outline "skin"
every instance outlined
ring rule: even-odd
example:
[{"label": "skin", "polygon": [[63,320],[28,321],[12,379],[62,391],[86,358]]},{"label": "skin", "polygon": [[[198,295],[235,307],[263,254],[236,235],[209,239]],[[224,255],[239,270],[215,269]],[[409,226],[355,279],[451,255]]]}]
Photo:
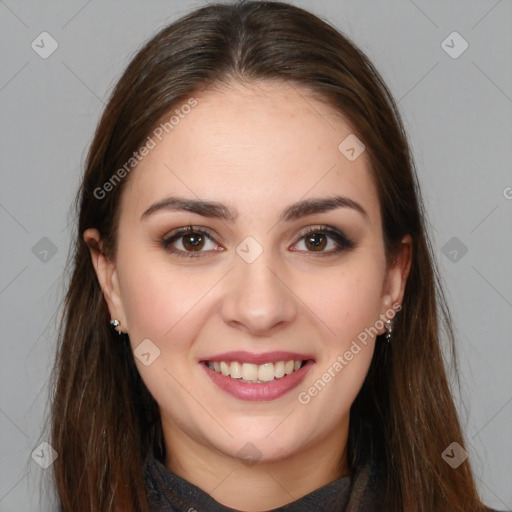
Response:
[{"label": "skin", "polygon": [[[353,359],[307,404],[300,403],[296,395],[312,386],[360,334],[395,304],[402,302],[412,252],[410,236],[404,237],[401,251],[393,266],[386,267],[379,202],[365,153],[351,162],[337,148],[353,130],[340,115],[302,90],[278,81],[255,85],[234,84],[194,96],[199,102],[131,173],[122,195],[117,256],[111,261],[99,251],[100,237],[95,229],[87,229],[84,234],[112,318],[119,319],[121,331],[128,332],[133,349],[148,338],[160,349],[160,355],[148,367],[135,358],[139,372],[159,406],[168,456],[165,465],[227,506],[246,511],[268,510],[289,503],[347,473],[346,449],[350,409],[369,368],[376,340],[371,337]],[[238,400],[214,385],[198,361],[212,355],[234,350],[244,350],[257,353],[280,350],[312,354],[316,363],[299,387],[276,400],[259,402]],[[153,204],[172,195],[218,201],[239,211],[235,223],[183,211],[161,211],[141,220],[141,214]],[[286,206],[306,198],[326,198],[338,194],[359,202],[367,216],[347,207],[280,223],[279,214]],[[167,252],[158,241],[188,223],[211,230],[213,241],[206,238],[198,258],[183,258]],[[328,236],[323,256],[300,236],[304,229],[325,224],[341,230],[357,244],[355,248],[328,255],[338,244]],[[263,253],[252,263],[245,262],[235,249],[249,235],[263,247]],[[237,453],[248,442],[257,447],[260,458],[256,464],[244,464]],[[175,240],[174,248],[192,251],[189,237]]]}]

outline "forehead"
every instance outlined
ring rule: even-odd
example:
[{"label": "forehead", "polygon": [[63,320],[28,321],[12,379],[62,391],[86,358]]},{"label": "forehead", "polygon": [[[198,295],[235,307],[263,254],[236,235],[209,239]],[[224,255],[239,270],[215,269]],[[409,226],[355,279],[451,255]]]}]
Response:
[{"label": "forehead", "polygon": [[167,121],[174,117],[166,128],[161,124],[158,138],[153,131],[150,135],[153,147],[131,173],[123,193],[122,210],[139,216],[150,204],[167,196],[180,194],[184,196],[218,201],[234,206],[242,216],[252,217],[281,210],[283,206],[304,198],[342,194],[364,204],[370,217],[379,217],[378,199],[371,176],[369,163],[364,152],[355,161],[350,161],[339,149],[340,143],[352,134],[353,130],[340,113],[314,98],[306,89],[283,82],[262,82],[248,85],[233,84],[219,89],[213,89],[193,96],[196,102],[192,108],[181,108],[187,101],[176,105],[169,114]]}]

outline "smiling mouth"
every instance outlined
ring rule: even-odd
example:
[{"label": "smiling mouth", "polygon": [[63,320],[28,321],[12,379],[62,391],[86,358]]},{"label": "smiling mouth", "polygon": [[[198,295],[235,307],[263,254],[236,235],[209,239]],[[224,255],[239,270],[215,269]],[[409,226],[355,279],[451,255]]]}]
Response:
[{"label": "smiling mouth", "polygon": [[287,361],[278,361],[274,363],[270,362],[259,365],[250,363],[242,363],[234,361],[230,362],[220,361],[205,361],[206,365],[217,373],[221,374],[226,377],[243,382],[254,384],[260,383],[262,384],[281,379],[297,371],[306,364],[309,360],[289,360]]}]

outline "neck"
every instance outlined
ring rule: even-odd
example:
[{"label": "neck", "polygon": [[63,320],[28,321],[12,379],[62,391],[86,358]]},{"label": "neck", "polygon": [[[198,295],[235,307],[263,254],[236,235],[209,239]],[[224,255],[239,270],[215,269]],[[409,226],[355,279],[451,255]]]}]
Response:
[{"label": "neck", "polygon": [[165,439],[167,450],[166,468],[200,488],[218,502],[226,506],[246,512],[253,512],[272,509],[288,504],[342,476],[349,475],[346,450],[348,434],[348,421],[347,424],[331,432],[329,436],[283,459],[272,461],[263,461],[249,464],[224,454],[189,437],[173,425],[164,425]]}]

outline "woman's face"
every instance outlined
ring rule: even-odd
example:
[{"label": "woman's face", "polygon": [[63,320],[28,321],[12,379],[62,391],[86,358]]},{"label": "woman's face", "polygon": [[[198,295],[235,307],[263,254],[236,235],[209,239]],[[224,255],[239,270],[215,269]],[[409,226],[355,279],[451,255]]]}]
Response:
[{"label": "woman's face", "polygon": [[[402,258],[393,268],[386,268],[379,203],[366,155],[352,138],[338,146],[353,132],[348,124],[298,86],[270,82],[247,86],[233,85],[228,88],[196,95],[197,105],[180,111],[179,122],[153,139],[156,144],[129,175],[122,197],[117,256],[112,263],[96,252],[94,260],[112,317],[120,320],[123,332],[128,332],[140,374],[159,406],[167,445],[193,446],[231,458],[244,458],[272,462],[308,452],[329,441],[331,447],[343,448],[347,436],[350,407],[363,383],[372,358],[376,332],[384,333],[383,321],[394,316],[393,304],[401,302],[407,270]],[[90,229],[84,234],[88,242],[98,234]],[[191,224],[192,233],[179,231]]]}]

